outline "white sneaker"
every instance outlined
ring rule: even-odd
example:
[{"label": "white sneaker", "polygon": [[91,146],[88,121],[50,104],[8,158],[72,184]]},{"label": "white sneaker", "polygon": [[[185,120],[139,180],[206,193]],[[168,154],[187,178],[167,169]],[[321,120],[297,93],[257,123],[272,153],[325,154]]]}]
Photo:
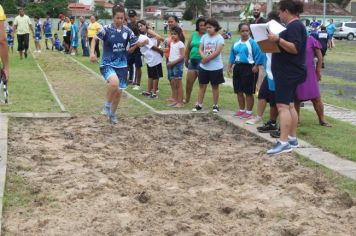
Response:
[{"label": "white sneaker", "polygon": [[137,90],[136,91],[140,90],[140,86],[135,85],[133,88],[133,90]]},{"label": "white sneaker", "polygon": [[36,51],[39,53],[41,53],[41,50]]},{"label": "white sneaker", "polygon": [[77,55],[73,52],[73,53],[70,54],[73,56]]},{"label": "white sneaker", "polygon": [[253,125],[258,124],[262,122],[262,118],[258,117],[256,117],[254,118],[247,121],[246,120],[246,124],[248,124]]}]

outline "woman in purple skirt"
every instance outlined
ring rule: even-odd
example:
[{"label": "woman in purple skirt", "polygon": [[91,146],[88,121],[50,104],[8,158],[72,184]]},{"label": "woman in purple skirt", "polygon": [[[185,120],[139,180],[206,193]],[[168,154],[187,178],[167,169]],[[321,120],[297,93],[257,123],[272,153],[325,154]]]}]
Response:
[{"label": "woman in purple skirt", "polygon": [[[321,71],[322,61],[321,44],[313,36],[309,36],[307,40],[306,53],[306,58],[307,76],[306,81],[298,86],[296,92],[296,96],[295,107],[297,111],[299,119],[300,121],[300,106],[301,102],[310,100],[313,104],[314,109],[318,116],[319,120],[319,124],[326,127],[331,127],[331,125],[326,122],[324,114],[324,106],[321,98],[319,86],[319,82],[321,79]],[[315,67],[314,60],[315,56],[318,60]]]}]

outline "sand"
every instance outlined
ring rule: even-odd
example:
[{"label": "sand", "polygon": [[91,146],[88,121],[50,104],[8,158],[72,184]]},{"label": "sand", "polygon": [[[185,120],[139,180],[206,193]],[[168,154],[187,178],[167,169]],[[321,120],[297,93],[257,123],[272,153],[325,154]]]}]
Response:
[{"label": "sand", "polygon": [[285,154],[271,158],[265,154],[268,144],[211,116],[175,116],[165,117],[151,115],[140,118],[122,118],[117,126],[110,125],[101,117],[76,118],[60,120],[18,120],[10,130],[8,170],[24,177],[30,185],[34,199],[19,207],[13,207],[5,211],[3,227],[9,234],[36,235],[219,235],[356,235],[356,201],[347,194],[339,191],[320,172],[299,165],[294,154]]}]

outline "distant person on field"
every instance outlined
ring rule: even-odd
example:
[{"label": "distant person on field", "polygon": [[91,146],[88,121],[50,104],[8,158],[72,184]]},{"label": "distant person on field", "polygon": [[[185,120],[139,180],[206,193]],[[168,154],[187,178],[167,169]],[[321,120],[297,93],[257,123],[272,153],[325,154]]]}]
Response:
[{"label": "distant person on field", "polygon": [[65,53],[69,53],[70,52],[71,42],[71,27],[72,25],[70,21],[69,17],[65,17],[65,22],[64,22],[62,27],[63,31],[63,43],[65,51]]},{"label": "distant person on field", "polygon": [[62,52],[64,49],[60,40],[57,33],[55,33],[54,36],[54,46],[57,51]]},{"label": "distant person on field", "polygon": [[51,16],[47,16],[47,17],[43,24],[43,30],[45,38],[45,41],[46,49],[49,50],[48,44],[48,40],[50,40],[52,44],[51,50],[52,49],[53,51],[54,46],[54,42],[52,32],[52,23],[50,17]]},{"label": "distant person on field", "polygon": [[[90,18],[90,23],[88,27],[88,33],[87,33],[89,44],[89,48],[91,47],[93,39],[100,30],[102,27],[102,25],[101,24],[97,22],[97,17],[93,15]],[[95,44],[96,45],[95,49],[95,53],[98,58],[100,58],[101,53],[100,52],[100,44],[98,38]]]},{"label": "distant person on field", "polygon": [[17,33],[18,49],[18,51],[20,55],[20,59],[24,59],[23,58],[24,55],[26,59],[27,57],[27,52],[29,47],[30,29],[33,35],[35,35],[31,20],[30,19],[25,13],[23,8],[19,8],[19,15],[15,17],[13,31],[14,34]]},{"label": "distant person on field", "polygon": [[316,38],[317,36],[317,34],[321,25],[320,22],[316,21],[316,17],[314,16],[313,15],[312,20],[309,25],[310,31],[310,35]]},{"label": "distant person on field", "polygon": [[0,6],[0,55],[2,66],[2,70],[4,73],[7,80],[9,79],[9,67],[8,52],[8,48],[6,35],[5,30],[5,25],[4,23],[6,19],[6,16],[3,9],[1,5]]},{"label": "distant person on field", "polygon": [[14,40],[13,33],[13,21],[9,21],[8,24],[8,26],[6,28],[7,40],[8,48],[11,49],[12,53],[13,53]]},{"label": "distant person on field", "polygon": [[168,25],[167,21],[164,21],[163,25],[164,27],[164,34],[167,34],[168,32]]},{"label": "distant person on field", "polygon": [[333,21],[333,19],[330,19],[329,21],[329,25],[326,26],[326,30],[328,34],[329,42],[329,47],[331,50],[334,46],[333,36],[336,28],[336,26]]},{"label": "distant person on field", "polygon": [[75,18],[73,15],[70,19],[71,23],[71,43],[70,52],[73,56],[78,54],[78,46],[79,42],[78,29],[77,25],[75,23]]},{"label": "distant person on field", "polygon": [[253,22],[253,24],[257,24],[266,23],[267,21],[266,19],[262,17],[261,12],[261,5],[259,4],[255,4],[253,10],[253,15],[255,19]]},{"label": "distant person on field", "polygon": [[79,30],[80,34],[80,38],[82,47],[83,56],[88,57],[89,55],[89,44],[87,40],[88,38],[87,29],[88,31],[88,25],[90,25],[86,22],[85,17],[80,17],[80,26]]},{"label": "distant person on field", "polygon": [[324,62],[324,58],[326,54],[327,50],[330,45],[329,44],[330,40],[329,38],[329,34],[328,34],[325,26],[321,26],[321,30],[318,34],[317,40],[320,42],[321,46],[320,51],[321,49],[322,57],[322,64],[321,68],[323,68],[325,67]]},{"label": "distant person on field", "polygon": [[34,17],[35,25],[35,33],[33,39],[34,37],[35,45],[35,49],[34,53],[35,52],[41,53],[41,45],[40,43],[42,39],[42,26],[40,20],[38,16],[36,16]]}]

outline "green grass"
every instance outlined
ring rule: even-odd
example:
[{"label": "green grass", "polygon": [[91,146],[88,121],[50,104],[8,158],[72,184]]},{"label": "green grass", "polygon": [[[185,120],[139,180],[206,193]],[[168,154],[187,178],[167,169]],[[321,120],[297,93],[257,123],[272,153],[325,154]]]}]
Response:
[{"label": "green grass", "polygon": [[10,78],[9,85],[10,105],[0,105],[0,112],[58,112],[61,110],[52,96],[45,80],[42,74],[36,65],[35,61],[31,55],[25,60],[20,60],[18,54],[14,52],[14,54],[10,55]]},{"label": "green grass", "polygon": [[322,100],[326,103],[329,104],[336,106],[342,107],[354,110],[356,110],[356,100],[351,98],[346,98],[341,94],[344,93],[340,90],[341,91],[329,90],[325,90],[325,89],[321,91]]}]

